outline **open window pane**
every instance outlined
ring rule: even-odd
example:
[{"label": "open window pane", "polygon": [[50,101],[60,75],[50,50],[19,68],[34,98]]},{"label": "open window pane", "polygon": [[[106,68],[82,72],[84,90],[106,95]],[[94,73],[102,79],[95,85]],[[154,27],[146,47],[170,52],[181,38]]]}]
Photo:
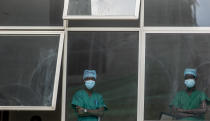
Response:
[{"label": "open window pane", "polygon": [[[209,76],[210,70],[210,40],[209,42],[210,34],[208,33],[149,33],[146,36],[146,50],[145,85],[145,105],[144,114],[145,120],[160,120],[160,116],[164,117],[171,116],[177,118],[177,115],[170,115],[171,107],[174,106],[173,103],[175,101],[175,95],[180,94],[180,91],[184,92],[186,89],[184,82],[184,72],[185,68],[193,68],[197,69],[197,75],[198,75],[196,83],[196,90],[203,92],[208,96],[210,96],[210,88],[209,90],[210,83],[209,79],[210,75]],[[177,98],[177,106],[183,109],[184,101],[187,96]],[[195,107],[195,102],[184,108],[185,109],[191,109],[190,105]],[[206,120],[210,120],[209,115],[205,115]],[[192,101],[196,101],[196,96],[190,100]],[[200,108],[199,100],[196,104]],[[169,118],[164,120],[170,120]]]},{"label": "open window pane", "polygon": [[6,32],[0,34],[0,57],[1,55],[0,64],[0,69],[1,77],[0,86],[1,84],[0,93],[0,110],[6,109],[11,110],[26,110],[24,109],[33,110],[53,110],[55,109],[57,93],[59,76],[62,50],[63,36],[62,32],[53,32],[53,34],[49,32],[43,33],[45,32],[10,32],[8,33]]},{"label": "open window pane", "polygon": [[63,0],[0,0],[0,26],[62,26],[63,24],[62,16],[63,10],[63,4],[64,4]]},{"label": "open window pane", "polygon": [[64,12],[64,19],[120,19],[118,18],[125,19],[138,19],[139,9],[140,4],[140,0],[66,0],[66,4]]},{"label": "open window pane", "polygon": [[107,121],[137,121],[137,98],[138,76],[138,52],[139,32],[133,31],[135,32],[69,32],[68,47],[68,64],[67,68],[68,73],[67,82],[66,107],[66,121],[77,121],[77,114],[73,108],[71,104],[73,95],[79,90],[84,89],[83,74],[84,69],[96,69],[97,73],[96,85],[94,91],[95,91],[103,96],[104,102],[109,109],[105,112],[102,120]]},{"label": "open window pane", "polygon": [[58,95],[57,99],[56,110],[54,111],[10,111],[9,114],[9,121],[31,121],[30,119],[34,116],[39,116],[42,120],[43,121],[61,121],[61,102],[62,96],[61,98],[62,92],[62,73],[59,75],[61,75],[59,81],[60,85],[59,83]]},{"label": "open window pane", "polygon": [[208,12],[210,9],[209,4],[210,6],[210,1],[208,0],[146,0],[144,1],[145,7],[144,6],[145,10],[144,16],[145,16],[144,22],[145,20],[145,26],[210,26],[210,20],[209,22],[210,16],[210,15]]}]

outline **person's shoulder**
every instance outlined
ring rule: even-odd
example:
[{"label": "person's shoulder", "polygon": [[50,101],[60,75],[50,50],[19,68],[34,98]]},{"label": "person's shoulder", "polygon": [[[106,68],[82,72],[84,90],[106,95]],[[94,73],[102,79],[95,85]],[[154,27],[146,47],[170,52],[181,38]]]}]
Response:
[{"label": "person's shoulder", "polygon": [[200,90],[196,90],[197,93],[200,94],[204,94],[205,96],[205,92]]},{"label": "person's shoulder", "polygon": [[204,91],[198,90],[194,90],[199,93],[204,93]]},{"label": "person's shoulder", "polygon": [[181,91],[177,91],[175,95],[179,97],[185,95],[186,92],[183,90],[179,90]]},{"label": "person's shoulder", "polygon": [[74,95],[81,95],[85,92],[83,91],[85,90],[81,89],[77,91],[76,91]]}]

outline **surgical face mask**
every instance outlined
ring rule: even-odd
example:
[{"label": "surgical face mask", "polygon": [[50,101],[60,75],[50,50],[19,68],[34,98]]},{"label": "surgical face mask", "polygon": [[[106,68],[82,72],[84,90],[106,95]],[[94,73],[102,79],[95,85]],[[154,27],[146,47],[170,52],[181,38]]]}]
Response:
[{"label": "surgical face mask", "polygon": [[86,88],[90,90],[95,86],[95,81],[91,80],[86,80],[85,83]]},{"label": "surgical face mask", "polygon": [[195,86],[195,80],[193,79],[186,79],[184,83],[185,83],[186,87],[191,88]]}]

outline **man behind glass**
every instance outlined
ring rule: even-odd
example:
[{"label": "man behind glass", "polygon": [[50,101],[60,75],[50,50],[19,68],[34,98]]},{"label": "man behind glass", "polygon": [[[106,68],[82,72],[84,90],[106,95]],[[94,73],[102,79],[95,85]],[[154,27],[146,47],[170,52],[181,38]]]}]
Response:
[{"label": "man behind glass", "polygon": [[94,70],[85,70],[84,73],[83,78],[84,86],[85,84],[84,89],[77,91],[74,95],[72,100],[72,104],[73,110],[74,108],[78,115],[78,121],[98,121],[103,115],[105,110],[107,110],[107,108],[105,104],[104,103],[102,95],[101,95],[93,90],[95,85],[96,79],[96,71]]},{"label": "man behind glass", "polygon": [[185,80],[184,83],[186,87],[186,90],[182,91],[179,91],[174,98],[170,105],[172,108],[173,114],[175,115],[177,119],[182,120],[190,120],[203,121],[205,118],[205,114],[207,110],[207,101],[209,101],[209,100],[205,93],[196,89],[197,73],[196,69],[188,68],[184,70],[184,76]]}]

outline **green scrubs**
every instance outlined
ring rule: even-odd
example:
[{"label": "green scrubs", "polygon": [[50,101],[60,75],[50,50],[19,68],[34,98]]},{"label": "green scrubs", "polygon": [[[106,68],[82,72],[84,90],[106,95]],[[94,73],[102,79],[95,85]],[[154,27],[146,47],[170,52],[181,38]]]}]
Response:
[{"label": "green scrubs", "polygon": [[[196,90],[194,91],[189,95],[186,91],[182,91],[178,92],[170,105],[170,106],[174,106],[174,107],[183,109],[188,110],[200,108],[201,105],[203,100],[209,101],[209,100],[205,93],[201,91]],[[204,121],[205,117],[204,119],[204,115],[204,114],[197,117],[191,117],[183,118],[180,120],[189,120]]]},{"label": "green scrubs", "polygon": [[[86,109],[93,110],[98,109],[102,107],[104,107],[105,110],[107,110],[107,108],[105,104],[104,103],[102,95],[98,94],[100,93],[93,92],[91,96],[89,96],[87,92],[84,90],[80,90],[76,92],[73,97],[72,102],[72,106],[76,111],[76,106],[78,106]],[[98,117],[96,116],[79,116],[78,114],[78,121],[98,121]]]}]

